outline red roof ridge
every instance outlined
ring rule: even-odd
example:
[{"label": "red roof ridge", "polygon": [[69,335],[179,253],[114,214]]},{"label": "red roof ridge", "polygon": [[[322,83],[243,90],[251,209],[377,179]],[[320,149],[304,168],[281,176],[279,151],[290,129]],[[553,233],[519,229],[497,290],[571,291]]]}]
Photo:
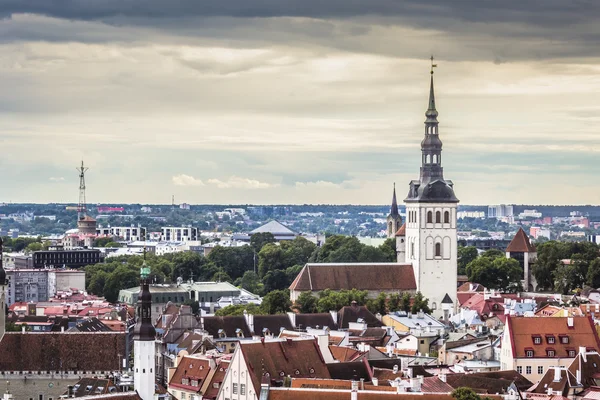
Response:
[{"label": "red roof ridge", "polygon": [[398,230],[395,234],[395,236],[405,236],[406,228],[406,223],[404,223]]}]

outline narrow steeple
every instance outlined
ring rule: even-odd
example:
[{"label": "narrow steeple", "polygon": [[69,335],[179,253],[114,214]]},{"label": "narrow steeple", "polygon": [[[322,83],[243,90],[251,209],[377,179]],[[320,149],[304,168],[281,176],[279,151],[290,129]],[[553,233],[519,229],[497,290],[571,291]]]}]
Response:
[{"label": "narrow steeple", "polygon": [[392,200],[391,209],[390,215],[396,217],[394,216],[399,216],[399,213],[397,201],[395,186],[395,182],[393,188],[393,196]]},{"label": "narrow steeple", "polygon": [[438,114],[435,102],[434,81],[433,77],[434,69],[438,65],[433,63],[433,56],[431,57],[430,84],[430,91],[429,95],[428,108],[425,114],[426,118],[425,123],[425,136],[421,144],[422,154],[421,181],[423,182],[438,179],[443,179],[443,170],[441,163],[442,142],[439,138],[438,129],[438,122],[437,118]]},{"label": "narrow steeple", "polygon": [[155,329],[152,323],[151,314],[151,294],[149,288],[149,281],[150,269],[146,263],[146,247],[144,247],[143,259],[143,263],[140,269],[140,291],[138,297],[138,319],[134,329],[134,340],[145,341],[151,341],[155,340]]}]

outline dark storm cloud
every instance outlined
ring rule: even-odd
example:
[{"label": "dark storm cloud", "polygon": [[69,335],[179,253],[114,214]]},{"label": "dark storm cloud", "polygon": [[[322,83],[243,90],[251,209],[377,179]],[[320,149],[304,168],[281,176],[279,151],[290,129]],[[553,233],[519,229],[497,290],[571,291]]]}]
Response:
[{"label": "dark storm cloud", "polygon": [[259,17],[288,17],[341,18],[371,15],[411,17],[428,17],[444,16],[474,22],[515,22],[546,26],[564,26],[595,20],[600,14],[600,3],[595,1],[537,0],[533,1],[511,0],[500,1],[468,0],[451,1],[443,0],[430,0],[426,2],[419,0],[234,0],[207,1],[191,0],[93,0],[2,0],[0,4],[0,13],[7,15],[15,13],[32,13],[68,19],[99,20],[116,17],[149,18],[160,18],[202,16],[228,16],[250,18]]}]

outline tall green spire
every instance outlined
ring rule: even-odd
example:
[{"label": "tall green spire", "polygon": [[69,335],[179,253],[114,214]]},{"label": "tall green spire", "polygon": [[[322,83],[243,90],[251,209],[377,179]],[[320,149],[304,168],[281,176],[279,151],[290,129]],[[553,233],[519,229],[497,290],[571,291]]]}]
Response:
[{"label": "tall green spire", "polygon": [[146,246],[144,246],[143,253],[143,262],[142,266],[140,270],[140,276],[142,280],[148,279],[148,278],[150,274],[150,268],[147,266],[146,261]]}]

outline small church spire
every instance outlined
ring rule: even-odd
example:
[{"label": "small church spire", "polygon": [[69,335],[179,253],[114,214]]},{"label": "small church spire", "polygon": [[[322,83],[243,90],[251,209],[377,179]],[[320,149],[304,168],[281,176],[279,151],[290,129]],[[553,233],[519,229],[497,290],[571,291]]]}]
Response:
[{"label": "small church spire", "polygon": [[431,59],[430,82],[430,90],[429,97],[428,108],[426,112],[426,116],[427,118],[426,123],[433,123],[433,122],[437,123],[437,119],[438,113],[436,109],[435,101],[434,84],[433,76],[434,72],[434,68],[438,65],[433,63],[434,59],[433,54],[430,59]]},{"label": "small church spire", "polygon": [[393,188],[393,195],[391,207],[391,211],[390,215],[395,217],[399,215],[399,213],[397,201],[395,186],[395,182],[394,181]]}]

